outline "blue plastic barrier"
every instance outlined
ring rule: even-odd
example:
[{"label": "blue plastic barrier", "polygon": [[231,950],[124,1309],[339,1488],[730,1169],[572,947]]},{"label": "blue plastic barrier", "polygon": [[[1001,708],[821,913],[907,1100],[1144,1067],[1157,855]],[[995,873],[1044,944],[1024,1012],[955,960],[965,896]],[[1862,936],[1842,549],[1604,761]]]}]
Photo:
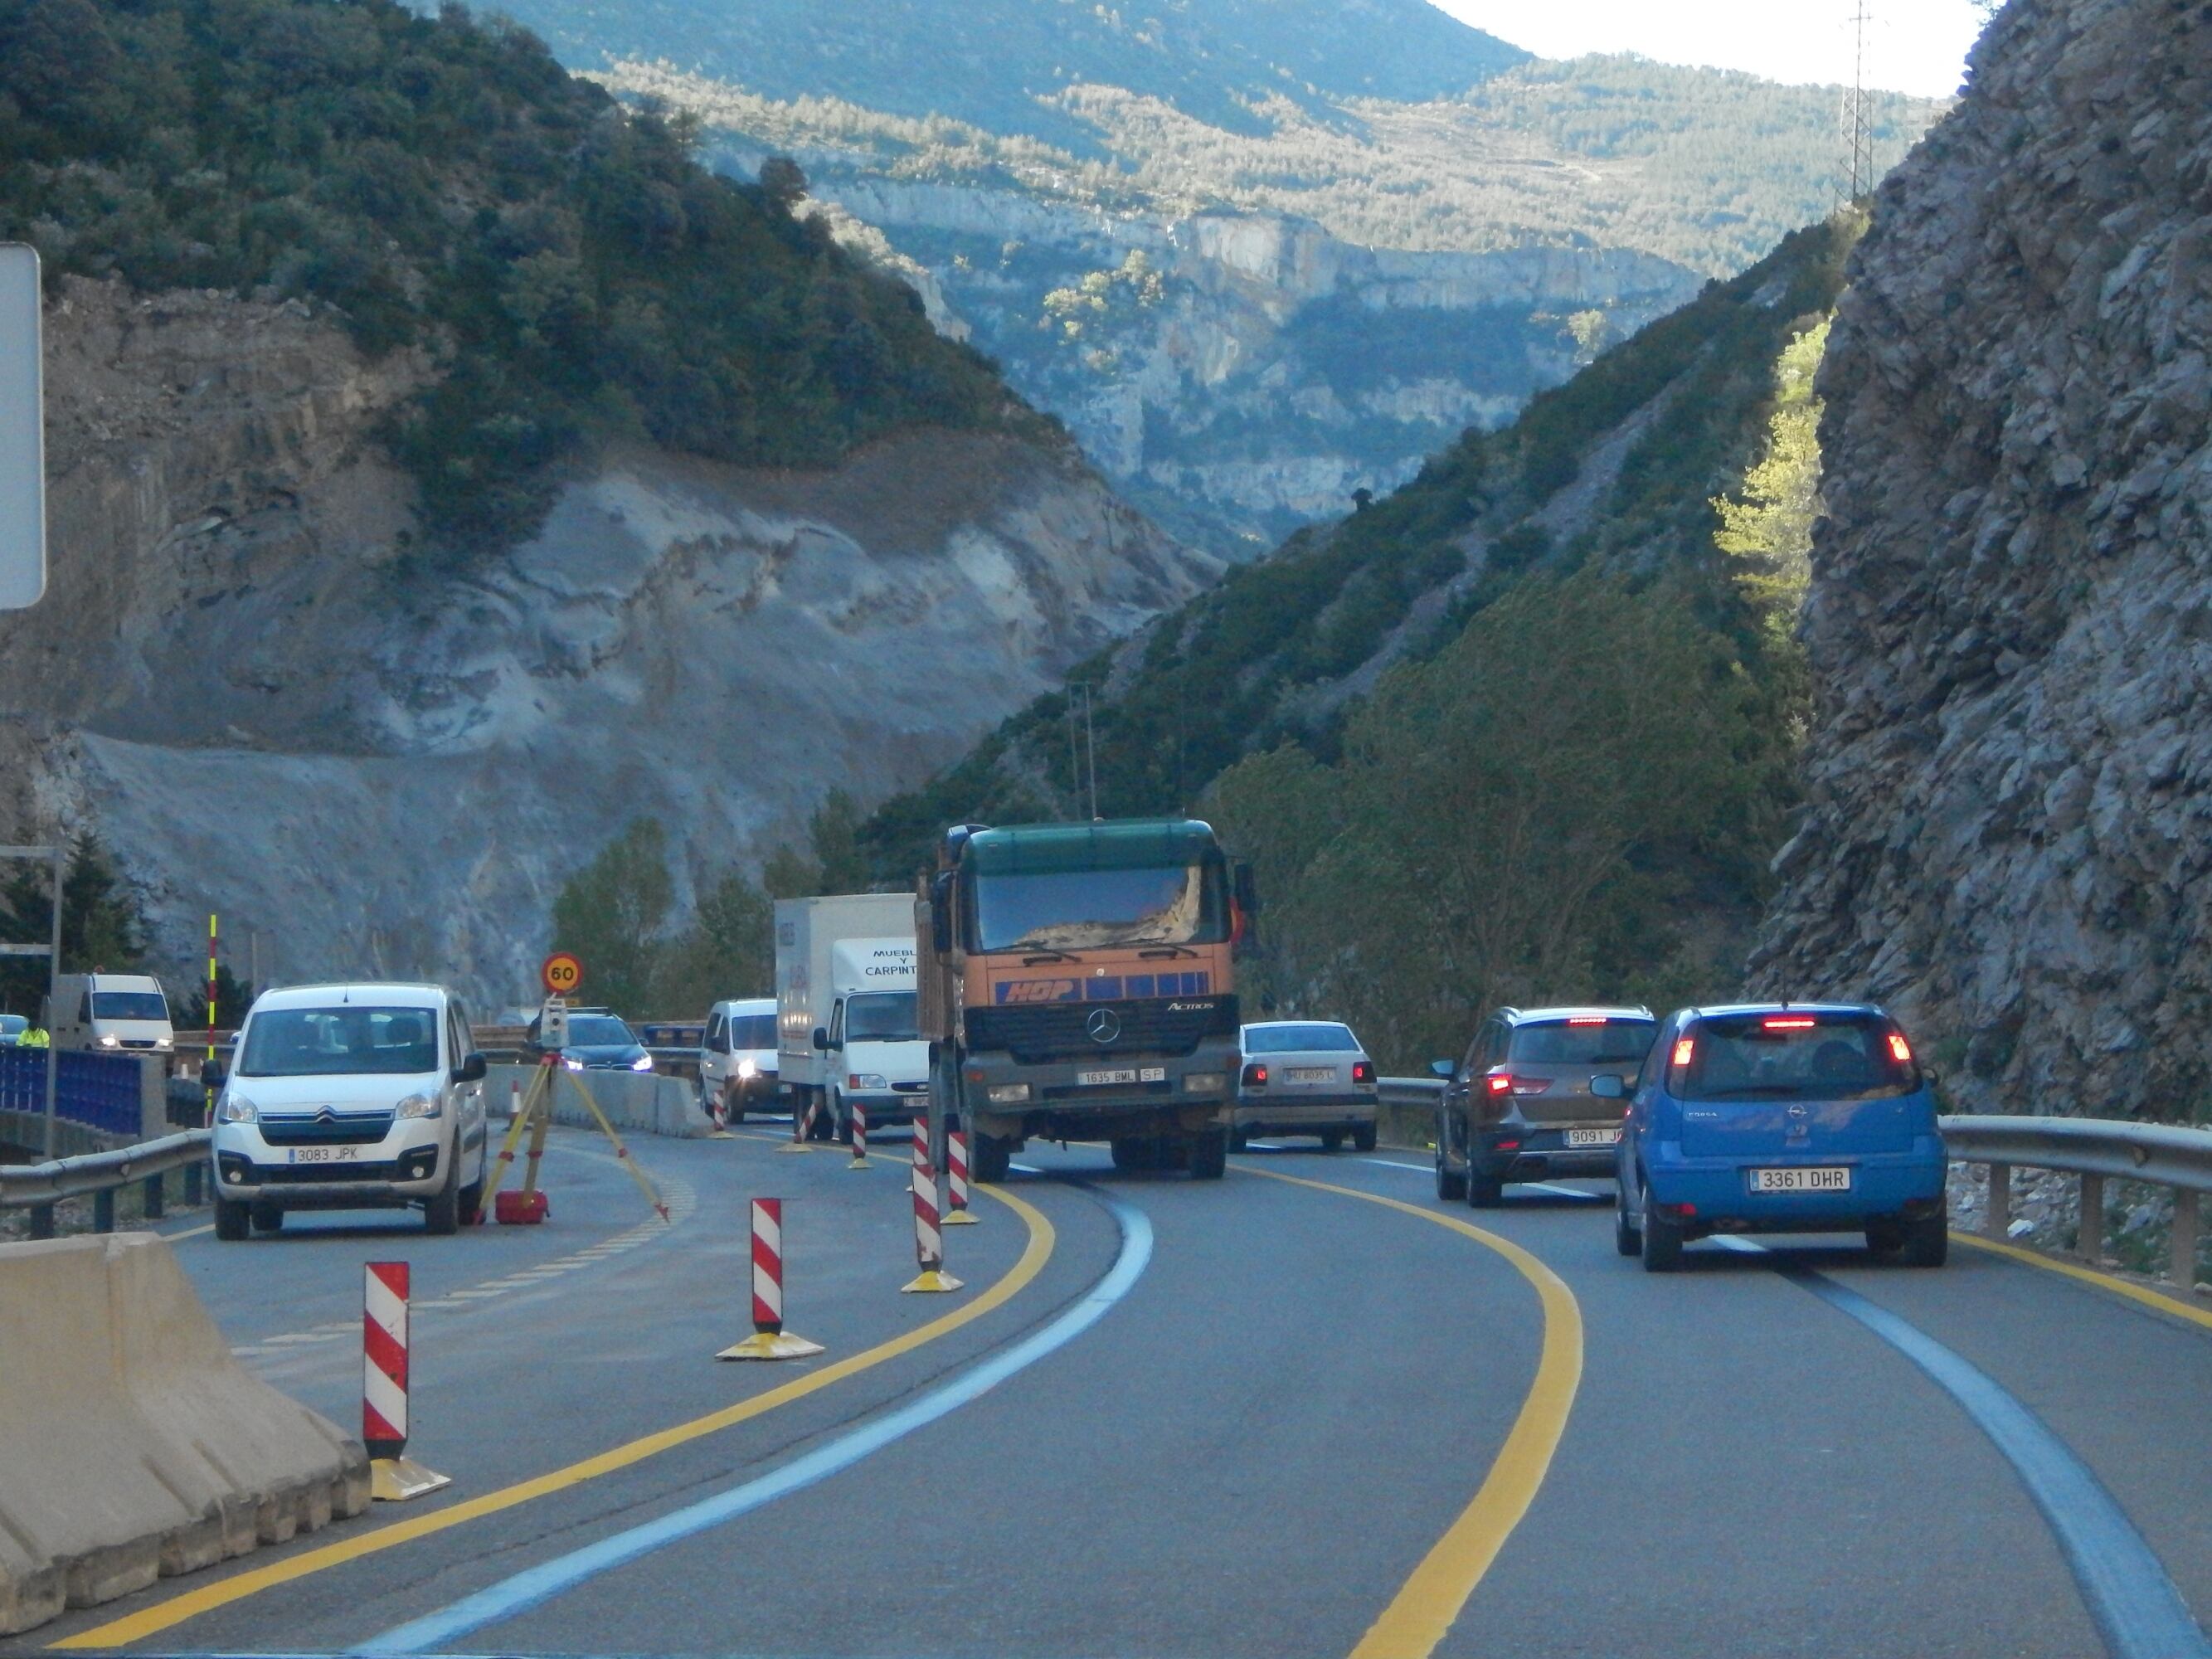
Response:
[{"label": "blue plastic barrier", "polygon": [[[58,1117],[112,1134],[137,1139],[143,1130],[139,1060],[136,1056],[64,1050],[57,1054],[56,1109]],[[10,1046],[0,1048],[0,1109],[41,1115],[45,1110],[46,1050]]]}]

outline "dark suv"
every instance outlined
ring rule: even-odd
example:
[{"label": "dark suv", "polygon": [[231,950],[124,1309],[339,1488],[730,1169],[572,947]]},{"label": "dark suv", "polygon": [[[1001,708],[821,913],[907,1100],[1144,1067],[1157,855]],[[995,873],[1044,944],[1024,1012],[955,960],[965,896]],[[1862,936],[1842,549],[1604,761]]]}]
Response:
[{"label": "dark suv", "polygon": [[1504,1182],[1563,1176],[1613,1176],[1624,1103],[1592,1093],[1592,1074],[1632,1073],[1640,1066],[1658,1027],[1648,1007],[1502,1008],[1483,1022],[1462,1061],[1436,1060],[1431,1067],[1447,1084],[1438,1106],[1435,1164],[1437,1196],[1486,1208],[1500,1203]]}]

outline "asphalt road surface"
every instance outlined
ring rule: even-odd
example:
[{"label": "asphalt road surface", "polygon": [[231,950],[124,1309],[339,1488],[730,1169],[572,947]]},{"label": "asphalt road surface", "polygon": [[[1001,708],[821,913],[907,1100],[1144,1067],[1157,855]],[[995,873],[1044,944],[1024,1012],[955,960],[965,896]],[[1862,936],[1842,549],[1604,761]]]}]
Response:
[{"label": "asphalt road surface", "polygon": [[[1501,1211],[1438,1204],[1418,1158],[1256,1148],[1218,1185],[1112,1173],[1103,1148],[1041,1149],[946,1242],[957,1294],[902,1295],[915,1270],[901,1137],[885,1136],[865,1172],[833,1148],[793,1156],[758,1127],[727,1141],[642,1141],[636,1152],[673,1201],[664,1224],[595,1137],[563,1131],[548,1159],[549,1224],[426,1237],[415,1217],[297,1216],[278,1237],[220,1245],[203,1230],[179,1234],[179,1258],[248,1366],[357,1431],[362,1263],[401,1258],[413,1265],[413,1457],[453,1477],[451,1488],[32,1632],[6,1651],[71,1644],[136,1651],[1082,1656],[2073,1656],[2203,1651],[2187,1609],[2212,1617],[2212,1317],[2170,1313],[2016,1256],[1962,1245],[1940,1272],[1872,1263],[1848,1242],[1778,1240],[1766,1251],[1693,1246],[1687,1272],[1651,1277],[1613,1253],[1607,1188],[1511,1188]],[[746,1199],[785,1199],[787,1325],[828,1351],[801,1363],[717,1364],[748,1328]]]}]

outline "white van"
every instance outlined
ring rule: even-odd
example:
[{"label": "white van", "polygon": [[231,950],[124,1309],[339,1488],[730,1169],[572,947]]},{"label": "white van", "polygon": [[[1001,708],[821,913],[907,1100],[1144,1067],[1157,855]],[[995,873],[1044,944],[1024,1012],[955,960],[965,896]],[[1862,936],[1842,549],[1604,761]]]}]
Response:
[{"label": "white van", "polygon": [[776,1031],[776,1001],[773,997],[719,1001],[710,1009],[699,1056],[700,1104],[711,1117],[719,1101],[728,1121],[742,1121],[748,1109],[760,1109],[775,1105],[781,1093]]},{"label": "white van", "polygon": [[170,1051],[173,1048],[174,1035],[170,1012],[159,981],[149,975],[109,973],[62,975],[56,979],[47,1027],[54,1048],[109,1051]]},{"label": "white van", "polygon": [[233,1241],[280,1229],[287,1210],[421,1206],[433,1234],[449,1234],[476,1219],[489,1165],[483,1056],[473,1048],[469,1023],[459,1000],[442,986],[363,983],[287,988],[257,997],[240,1032],[228,1075],[212,1060],[204,1076],[221,1089],[211,1139],[216,1237]]}]

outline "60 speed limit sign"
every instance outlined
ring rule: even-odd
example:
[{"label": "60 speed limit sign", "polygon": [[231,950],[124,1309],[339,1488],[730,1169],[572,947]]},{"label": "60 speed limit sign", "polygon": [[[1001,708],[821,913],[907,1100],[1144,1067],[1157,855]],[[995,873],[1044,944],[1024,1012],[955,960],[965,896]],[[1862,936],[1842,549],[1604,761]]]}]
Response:
[{"label": "60 speed limit sign", "polygon": [[549,994],[565,998],[572,994],[580,988],[583,979],[583,966],[579,957],[570,952],[556,951],[544,959],[541,968],[541,981]]}]

